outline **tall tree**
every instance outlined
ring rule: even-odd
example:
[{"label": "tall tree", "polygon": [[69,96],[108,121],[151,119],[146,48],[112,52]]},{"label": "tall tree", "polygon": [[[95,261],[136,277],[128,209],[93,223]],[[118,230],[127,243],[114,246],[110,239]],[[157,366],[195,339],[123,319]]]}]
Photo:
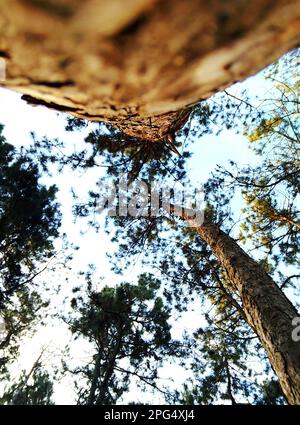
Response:
[{"label": "tall tree", "polygon": [[41,184],[39,168],[33,157],[24,150],[18,150],[6,142],[3,133],[3,126],[0,126],[0,273],[0,314],[5,326],[5,331],[0,344],[3,365],[8,353],[13,354],[17,348],[17,341],[21,333],[29,328],[29,324],[33,321],[40,309],[47,304],[43,301],[34,284],[36,278],[46,266],[50,259],[55,253],[53,242],[58,235],[58,231],[60,224],[60,215],[56,201],[55,196],[57,190],[55,186],[48,188]]},{"label": "tall tree", "polygon": [[115,287],[105,287],[99,292],[94,290],[89,286],[86,296],[79,296],[73,299],[72,304],[76,314],[76,318],[67,320],[75,338],[83,338],[91,343],[93,352],[91,361],[86,366],[74,368],[71,372],[80,378],[77,380],[78,398],[78,404],[115,404],[120,397],[127,391],[131,381],[136,380],[140,385],[149,386],[164,393],[157,385],[158,375],[158,368],[166,357],[183,356],[183,350],[178,341],[172,340],[168,321],[170,316],[170,310],[163,302],[162,298],[157,295],[160,288],[160,282],[152,276],[144,274],[139,277],[138,285],[123,283]]},{"label": "tall tree", "polygon": [[260,164],[256,167],[248,166],[240,170],[235,164],[228,170],[222,170],[224,177],[228,179],[227,185],[233,185],[240,189],[246,202],[245,217],[243,221],[242,232],[244,241],[251,239],[255,245],[263,247],[266,253],[274,262],[283,261],[288,264],[297,264],[299,260],[299,236],[300,222],[298,196],[300,185],[300,158],[299,97],[300,91],[299,78],[296,71],[299,66],[299,50],[287,55],[288,63],[279,63],[268,71],[269,79],[273,79],[275,87],[269,91],[267,98],[261,100],[259,107],[251,112],[252,122],[245,131],[254,150],[261,158]]},{"label": "tall tree", "polygon": [[32,158],[24,153],[18,153],[14,147],[6,142],[2,132],[4,126],[0,126],[0,168],[1,172],[0,181],[0,259],[1,281],[0,306],[12,297],[17,290],[29,283],[34,277],[37,262],[41,262],[50,258],[54,254],[53,241],[58,235],[58,230],[60,223],[60,216],[55,198],[57,188],[54,186],[47,188],[39,183],[39,168]]},{"label": "tall tree", "polygon": [[194,211],[184,211],[174,205],[173,213],[187,221],[192,225],[203,240],[207,243],[225,271],[231,286],[231,290],[238,293],[241,299],[244,313],[247,321],[259,338],[267,353],[272,366],[276,373],[283,391],[290,404],[300,404],[300,345],[292,339],[293,325],[291,321],[300,314],[272,279],[265,271],[263,267],[246,254],[232,238],[222,231],[220,227],[207,218],[201,226],[194,220]]},{"label": "tall tree", "polygon": [[48,372],[44,370],[41,360],[43,354],[43,350],[33,365],[29,372],[23,371],[22,372],[17,382],[14,383],[8,387],[0,398],[0,404],[17,405],[49,405],[53,404],[51,399],[53,395],[53,383]]}]

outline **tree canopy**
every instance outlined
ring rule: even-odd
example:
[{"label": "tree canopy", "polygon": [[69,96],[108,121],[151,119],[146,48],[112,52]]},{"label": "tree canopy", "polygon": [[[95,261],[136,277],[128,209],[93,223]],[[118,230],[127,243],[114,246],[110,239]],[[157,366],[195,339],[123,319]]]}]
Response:
[{"label": "tree canopy", "polygon": [[0,343],[1,355],[1,373],[6,371],[5,364],[17,355],[19,337],[30,328],[31,323],[38,318],[41,308],[48,305],[39,288],[35,286],[35,280],[46,266],[55,252],[54,241],[58,236],[61,217],[55,197],[57,189],[55,186],[47,187],[40,183],[40,170],[35,160],[23,149],[18,150],[8,143],[3,135],[3,125],[0,129],[0,285],[0,315],[4,329]]},{"label": "tree canopy", "polygon": [[[102,122],[90,126],[84,119],[67,117],[66,131],[82,136],[83,146],[80,150],[66,151],[64,142],[34,135],[32,145],[26,150],[16,150],[0,136],[0,244],[1,296],[0,313],[6,324],[6,335],[0,348],[8,348],[12,338],[26,329],[45,304],[41,289],[34,286],[34,280],[55,252],[53,241],[59,237],[60,216],[55,198],[56,186],[46,187],[39,182],[42,174],[63,175],[66,170],[82,175],[91,170],[95,171],[96,180],[82,198],[76,187],[72,188],[74,218],[84,221],[98,232],[107,232],[117,251],[107,253],[116,279],[138,263],[141,271],[135,283],[127,281],[118,284],[100,279],[91,266],[73,280],[73,293],[66,296],[67,313],[56,310],[71,336],[70,351],[73,346],[87,348],[87,360],[74,363],[64,356],[58,374],[73,381],[77,404],[115,404],[130,399],[136,388],[142,388],[168,403],[205,404],[296,404],[299,399],[299,346],[292,338],[292,319],[297,316],[297,291],[299,256],[299,169],[300,161],[299,138],[299,78],[294,68],[298,65],[298,51],[294,51],[266,71],[270,89],[264,97],[257,98],[251,92],[227,90],[194,107],[184,127],[169,138],[152,141],[124,133]],[[179,215],[174,193],[178,183],[186,192],[195,190],[189,174],[189,162],[192,156],[192,144],[207,136],[222,137],[225,130],[246,138],[255,155],[255,163],[242,164],[231,161],[227,166],[217,166],[202,186],[205,199],[204,220],[197,226],[187,226],[192,222],[187,209]],[[164,194],[158,193],[159,214],[152,216],[148,206],[136,205],[137,216],[108,215],[101,223],[98,213],[107,180],[121,194],[119,178],[125,175],[138,203],[141,192],[133,186],[137,181],[170,189],[172,206],[168,212],[164,207]],[[3,397],[4,403],[50,404],[55,378],[38,363],[29,385],[25,372]],[[172,365],[185,371],[187,379],[175,388],[171,380],[162,386],[160,374]],[[192,330],[185,330],[175,337],[176,322],[193,310],[201,317]],[[125,188],[123,195],[127,201],[131,195]],[[121,201],[118,197],[115,211],[120,211]]]}]

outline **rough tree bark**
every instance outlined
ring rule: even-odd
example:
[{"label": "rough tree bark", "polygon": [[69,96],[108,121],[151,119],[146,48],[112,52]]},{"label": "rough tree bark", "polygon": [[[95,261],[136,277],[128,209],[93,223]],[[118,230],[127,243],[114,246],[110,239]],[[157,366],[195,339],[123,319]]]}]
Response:
[{"label": "rough tree bark", "polygon": [[91,120],[105,121],[118,127],[128,134],[155,141],[180,128],[187,119],[191,106],[200,100],[258,71],[300,43],[300,0],[113,0],[0,0],[0,57],[6,61],[6,81],[1,82],[2,86],[21,92],[28,102],[49,107]]},{"label": "rough tree bark", "polygon": [[201,226],[195,219],[192,211],[173,206],[171,211],[194,226],[201,239],[207,243],[225,271],[232,286],[232,290],[238,293],[242,301],[243,310],[247,321],[259,338],[266,351],[271,364],[278,378],[279,382],[289,404],[300,405],[300,343],[293,341],[292,336],[293,327],[292,320],[300,315],[292,304],[282,291],[260,265],[245,253],[234,240],[216,225],[206,219]]}]

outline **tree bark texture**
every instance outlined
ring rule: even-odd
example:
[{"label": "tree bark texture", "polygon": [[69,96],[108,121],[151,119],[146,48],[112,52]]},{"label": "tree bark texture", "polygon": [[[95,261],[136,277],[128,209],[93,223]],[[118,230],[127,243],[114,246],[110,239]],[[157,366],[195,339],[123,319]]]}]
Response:
[{"label": "tree bark texture", "polygon": [[292,320],[300,315],[284,293],[258,263],[251,258],[230,236],[225,233],[216,225],[206,220],[200,226],[192,217],[192,213],[188,211],[182,212],[181,208],[173,207],[173,212],[195,227],[202,240],[207,243],[225,271],[234,291],[238,293],[242,301],[243,310],[248,323],[257,335],[266,351],[271,364],[277,376],[282,389],[289,404],[300,405],[300,343],[292,340],[292,333],[293,329]]},{"label": "tree bark texture", "polygon": [[133,136],[150,140],[160,140],[169,133],[177,130],[184,125],[194,104],[220,90],[257,72],[300,43],[300,0],[84,0],[0,0],[0,56],[6,63],[6,80],[0,82],[2,86],[24,93],[24,99],[33,104],[41,105],[94,121],[104,121]]}]

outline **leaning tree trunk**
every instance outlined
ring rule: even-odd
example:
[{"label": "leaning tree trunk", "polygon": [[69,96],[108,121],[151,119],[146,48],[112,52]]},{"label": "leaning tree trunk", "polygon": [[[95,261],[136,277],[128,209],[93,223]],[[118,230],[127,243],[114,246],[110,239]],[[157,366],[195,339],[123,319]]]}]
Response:
[{"label": "leaning tree trunk", "polygon": [[0,0],[0,66],[6,63],[6,79],[0,85],[24,93],[24,99],[33,104],[42,105],[95,121],[104,121],[118,127],[128,134],[155,141],[178,129],[186,122],[191,106],[218,91],[257,72],[300,43],[300,0],[84,0]]},{"label": "leaning tree trunk", "polygon": [[201,239],[207,243],[227,274],[233,290],[237,292],[242,300],[243,308],[247,321],[259,338],[266,351],[271,364],[278,378],[279,382],[289,404],[295,404],[300,405],[300,343],[292,340],[292,333],[293,329],[292,320],[300,315],[293,305],[272,279],[259,264],[246,254],[232,238],[225,233],[216,225],[207,220],[201,225],[193,219],[193,213],[187,210],[183,211],[181,208],[173,207],[173,212],[194,226]]}]

